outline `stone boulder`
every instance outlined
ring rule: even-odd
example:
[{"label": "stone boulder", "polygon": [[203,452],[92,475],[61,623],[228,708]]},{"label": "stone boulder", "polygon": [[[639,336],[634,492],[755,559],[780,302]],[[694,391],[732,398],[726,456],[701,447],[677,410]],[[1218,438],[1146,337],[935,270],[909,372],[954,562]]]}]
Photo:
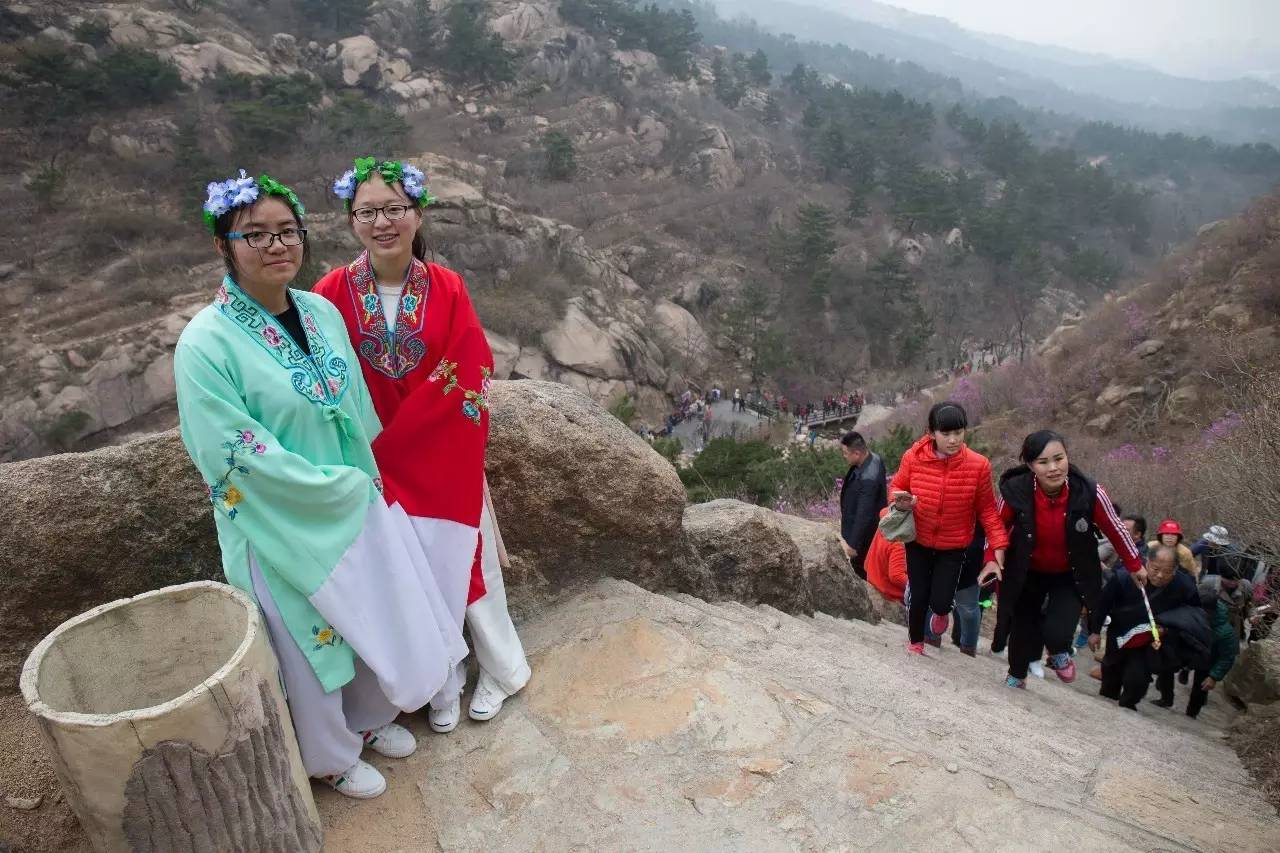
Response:
[{"label": "stone boulder", "polygon": [[684,531],[700,562],[691,593],[710,600],[725,599],[766,604],[788,612],[811,614],[816,611],[874,621],[879,619],[864,582],[857,578],[840,551],[834,530],[826,530],[824,526],[732,499],[724,499],[688,506],[684,512]]},{"label": "stone boulder", "polygon": [[736,160],[733,143],[723,128],[715,125],[706,125],[701,129],[697,144],[697,148],[684,164],[684,173],[704,186],[714,189],[727,189],[735,186],[742,180],[743,172]]},{"label": "stone boulder", "polygon": [[33,644],[62,621],[91,607],[162,586],[203,579],[221,579],[221,562],[212,518],[202,482],[192,466],[175,430],[123,445],[83,454],[63,454],[0,466],[0,499],[6,508],[8,529],[22,534],[0,537],[0,693],[15,690],[17,671]]},{"label": "stone boulder", "polygon": [[486,463],[498,521],[514,564],[507,582],[514,587],[549,586],[553,592],[580,580],[606,575],[627,579],[651,589],[689,587],[685,573],[690,565],[681,530],[686,493],[675,469],[643,440],[585,396],[561,384],[524,380],[494,383],[491,393],[491,436]]},{"label": "stone boulder", "polygon": [[336,43],[335,62],[341,73],[343,83],[348,86],[358,86],[367,74],[379,64],[380,50],[376,42],[367,35],[357,35],[340,40]]},{"label": "stone boulder", "polygon": [[504,40],[509,42],[544,41],[550,34],[547,30],[558,29],[557,35],[563,31],[556,9],[549,4],[538,4],[521,2],[508,12],[490,21],[490,28]]},{"label": "stone boulder", "polygon": [[273,72],[269,62],[261,55],[238,52],[218,43],[207,41],[194,44],[180,44],[168,49],[164,53],[177,67],[182,78],[187,84],[198,84],[216,76],[222,71],[255,76],[266,76]]},{"label": "stone boulder", "polygon": [[613,338],[586,313],[579,298],[569,300],[565,315],[555,327],[544,334],[543,339],[548,355],[557,363],[568,369],[581,374],[601,378],[612,378],[626,376],[625,367],[615,349]]},{"label": "stone boulder", "polygon": [[839,545],[839,532],[835,523],[821,523],[778,512],[774,519],[792,540],[800,552],[805,576],[812,592],[814,610],[847,618],[855,618],[874,623],[880,621],[879,607],[874,589],[857,577]]},{"label": "stone boulder", "polygon": [[711,341],[702,327],[691,313],[676,303],[666,300],[660,300],[654,305],[652,330],[658,342],[668,355],[668,364],[687,373],[700,374],[707,368],[712,349]]},{"label": "stone boulder", "polygon": [[1248,705],[1263,704],[1280,701],[1280,633],[1273,633],[1264,640],[1252,643],[1243,649],[1224,683],[1224,688],[1228,695]]}]

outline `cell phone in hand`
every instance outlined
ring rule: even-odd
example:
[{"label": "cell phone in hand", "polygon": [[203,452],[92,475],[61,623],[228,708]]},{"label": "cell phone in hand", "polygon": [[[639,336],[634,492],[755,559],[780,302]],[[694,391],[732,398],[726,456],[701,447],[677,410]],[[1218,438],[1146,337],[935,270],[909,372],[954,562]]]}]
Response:
[{"label": "cell phone in hand", "polygon": [[896,506],[901,509],[906,509],[911,506],[912,498],[911,493],[903,491],[898,491],[893,494],[893,500]]}]

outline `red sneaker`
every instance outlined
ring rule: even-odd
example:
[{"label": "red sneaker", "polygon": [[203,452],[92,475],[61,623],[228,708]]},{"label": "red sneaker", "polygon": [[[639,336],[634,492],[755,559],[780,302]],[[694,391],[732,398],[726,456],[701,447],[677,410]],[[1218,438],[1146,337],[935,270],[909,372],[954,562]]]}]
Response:
[{"label": "red sneaker", "polygon": [[933,614],[930,620],[930,629],[932,634],[940,638],[945,635],[949,626],[949,617],[946,615],[941,615]]},{"label": "red sneaker", "polygon": [[1054,655],[1049,658],[1049,665],[1055,672],[1061,681],[1065,683],[1070,683],[1074,681],[1076,677],[1076,668],[1073,660],[1070,655],[1066,653],[1058,655]]},{"label": "red sneaker", "polygon": [[925,656],[924,645],[923,643],[916,643],[908,642],[906,647],[908,654],[921,656]]}]

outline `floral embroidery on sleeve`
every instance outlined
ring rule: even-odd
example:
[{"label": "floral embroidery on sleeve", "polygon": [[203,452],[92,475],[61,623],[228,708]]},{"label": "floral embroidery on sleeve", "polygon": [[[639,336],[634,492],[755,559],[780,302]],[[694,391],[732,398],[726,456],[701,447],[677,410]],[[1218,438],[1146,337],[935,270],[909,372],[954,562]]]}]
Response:
[{"label": "floral embroidery on sleeve", "polygon": [[325,647],[341,645],[343,641],[341,637],[331,625],[324,628],[313,625],[311,629],[311,633],[315,643],[313,651],[319,651]]},{"label": "floral embroidery on sleeve", "polygon": [[[480,391],[464,389],[464,397],[461,408],[463,414],[475,424],[480,425],[483,412],[489,409],[489,392],[491,385],[491,370],[486,366],[481,366],[482,381]],[[460,386],[456,373],[457,363],[442,359],[430,376],[430,381],[448,380],[441,393],[446,395]]]},{"label": "floral embroidery on sleeve", "polygon": [[224,460],[228,469],[213,485],[206,485],[207,495],[215,507],[221,509],[230,519],[234,519],[238,513],[237,505],[244,500],[243,493],[230,482],[234,474],[247,476],[251,473],[251,469],[241,461],[241,454],[247,453],[252,456],[264,455],[267,449],[266,444],[255,441],[255,434],[247,429],[234,432],[234,439],[223,443],[222,448],[228,452]]}]

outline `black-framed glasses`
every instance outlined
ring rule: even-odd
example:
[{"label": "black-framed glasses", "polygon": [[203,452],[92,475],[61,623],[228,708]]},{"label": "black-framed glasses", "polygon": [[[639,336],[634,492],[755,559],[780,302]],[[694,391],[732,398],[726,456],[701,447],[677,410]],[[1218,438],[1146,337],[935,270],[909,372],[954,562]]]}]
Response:
[{"label": "black-framed glasses", "polygon": [[352,216],[356,221],[367,224],[374,222],[380,211],[388,221],[395,221],[404,218],[412,207],[408,204],[391,204],[377,208],[363,207],[352,211]]},{"label": "black-framed glasses", "polygon": [[307,230],[300,228],[287,228],[279,232],[258,231],[244,232],[229,232],[226,236],[230,240],[243,239],[251,248],[260,249],[269,249],[278,238],[283,246],[299,246],[305,241]]}]

